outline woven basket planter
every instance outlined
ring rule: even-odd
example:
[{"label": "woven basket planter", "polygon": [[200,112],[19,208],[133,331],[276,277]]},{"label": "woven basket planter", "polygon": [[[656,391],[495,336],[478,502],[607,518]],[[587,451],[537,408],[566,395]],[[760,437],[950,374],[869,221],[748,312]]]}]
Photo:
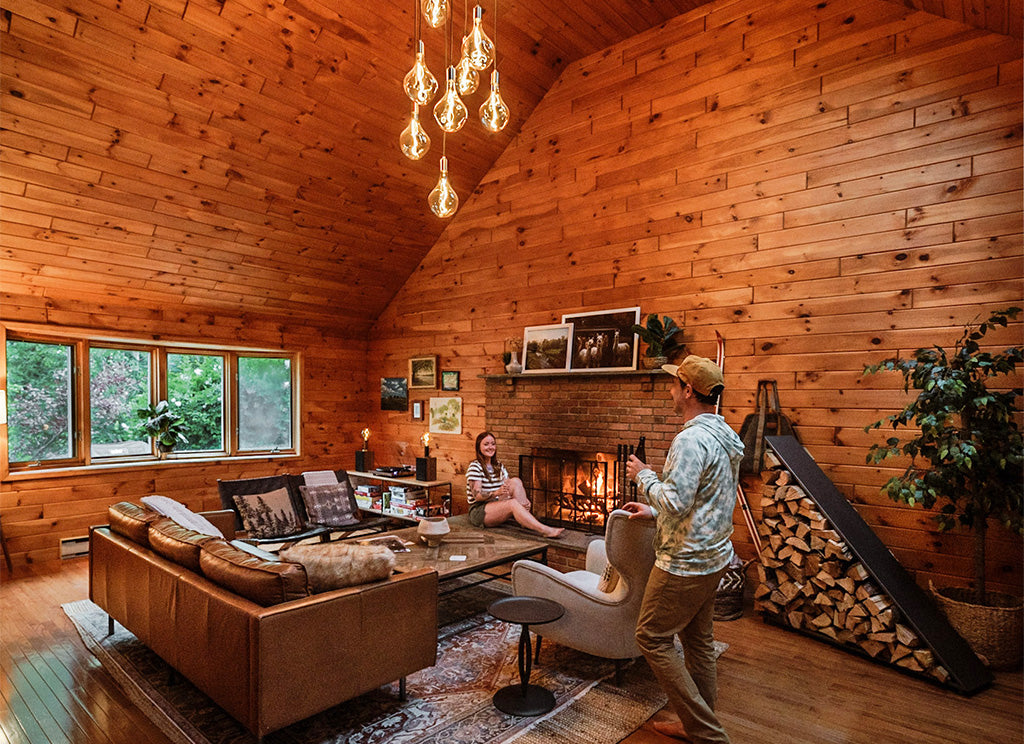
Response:
[{"label": "woven basket planter", "polygon": [[930,588],[944,614],[951,624],[977,654],[985,658],[993,669],[1014,669],[1020,666],[1024,652],[1024,601],[1020,598],[997,592],[987,592],[989,605],[973,604],[973,590],[961,587],[944,587],[938,590],[930,581]]}]

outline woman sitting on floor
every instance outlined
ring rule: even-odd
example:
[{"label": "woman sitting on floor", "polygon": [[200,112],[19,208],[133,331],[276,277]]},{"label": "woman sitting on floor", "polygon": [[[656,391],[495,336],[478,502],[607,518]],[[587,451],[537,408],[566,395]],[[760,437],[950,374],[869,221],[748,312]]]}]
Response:
[{"label": "woman sitting on floor", "polygon": [[557,538],[565,530],[544,525],[533,516],[530,510],[531,505],[526,495],[522,481],[518,478],[510,478],[507,469],[496,457],[496,438],[489,432],[484,432],[477,436],[475,447],[476,459],[469,464],[466,474],[467,498],[469,505],[468,519],[473,526],[480,527],[498,526],[512,517],[521,525],[546,537]]}]

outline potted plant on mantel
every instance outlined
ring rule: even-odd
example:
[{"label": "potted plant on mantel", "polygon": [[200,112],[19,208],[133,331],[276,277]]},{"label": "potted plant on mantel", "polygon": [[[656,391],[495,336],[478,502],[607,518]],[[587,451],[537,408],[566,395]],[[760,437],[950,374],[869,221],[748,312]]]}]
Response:
[{"label": "potted plant on mantel", "polygon": [[646,325],[634,324],[630,330],[635,333],[648,345],[643,362],[645,369],[658,369],[662,365],[668,363],[667,358],[664,353],[664,345],[683,330],[667,314],[662,320],[656,313],[647,315]]},{"label": "potted plant on mantel", "polygon": [[161,400],[155,405],[151,405],[136,410],[138,417],[143,420],[141,426],[146,435],[156,442],[158,456],[162,459],[171,451],[178,442],[187,443],[188,440],[183,431],[184,425],[183,418],[170,410],[167,400]]},{"label": "potted plant on mantel", "polygon": [[961,525],[972,530],[974,539],[974,589],[959,587],[932,588],[937,600],[956,629],[994,668],[1013,668],[1022,658],[1022,599],[985,589],[986,537],[989,519],[997,520],[1013,533],[1024,534],[1022,483],[1024,472],[1021,433],[1017,424],[1019,390],[993,391],[986,386],[993,377],[1012,373],[1024,357],[1024,347],[1013,346],[1000,353],[984,352],[979,345],[986,333],[1016,317],[1022,309],[1013,307],[996,312],[977,327],[967,324],[951,353],[938,346],[917,350],[911,359],[891,358],[865,368],[865,374],[895,370],[903,375],[905,392],[911,387],[921,392],[901,411],[866,427],[866,431],[887,424],[917,429],[915,437],[902,442],[897,436],[872,446],[866,461],[876,463],[905,454],[912,459],[902,475],[891,478],[882,489],[894,500],[930,508],[940,500],[944,502],[935,518],[942,532]]}]

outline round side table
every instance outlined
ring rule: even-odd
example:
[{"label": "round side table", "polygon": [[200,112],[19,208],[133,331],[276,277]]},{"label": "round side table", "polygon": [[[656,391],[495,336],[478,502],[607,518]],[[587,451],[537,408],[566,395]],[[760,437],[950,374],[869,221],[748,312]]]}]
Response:
[{"label": "round side table", "polygon": [[490,604],[487,611],[498,620],[522,625],[518,649],[518,666],[520,683],[500,689],[493,695],[493,702],[496,708],[510,715],[534,716],[549,712],[554,708],[555,700],[553,693],[543,687],[529,683],[532,667],[532,653],[529,626],[553,622],[564,616],[564,608],[557,602],[544,598],[528,596],[517,596],[498,599]]}]

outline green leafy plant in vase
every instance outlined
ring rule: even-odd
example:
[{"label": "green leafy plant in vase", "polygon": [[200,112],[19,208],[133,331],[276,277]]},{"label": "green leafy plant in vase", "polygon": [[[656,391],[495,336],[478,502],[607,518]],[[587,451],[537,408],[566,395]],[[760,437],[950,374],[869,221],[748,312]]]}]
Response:
[{"label": "green leafy plant in vase", "polygon": [[[986,590],[986,536],[990,520],[996,520],[1017,536],[1024,534],[1024,455],[1018,422],[1020,389],[989,390],[994,377],[1011,374],[1024,359],[1024,348],[1015,345],[996,354],[982,349],[980,344],[989,331],[1004,326],[1022,312],[1017,306],[998,311],[976,326],[968,323],[951,351],[938,346],[916,350],[910,359],[891,358],[865,368],[865,375],[889,370],[902,373],[905,391],[918,390],[917,397],[900,411],[866,427],[867,431],[886,425],[913,430],[914,436],[902,441],[898,436],[871,447],[866,462],[877,464],[891,458],[911,457],[903,473],[890,479],[882,488],[893,500],[927,508],[940,504],[936,519],[941,532],[964,526],[972,531],[974,588],[946,587],[932,590],[957,630],[995,666],[1015,666],[1021,659],[1021,598]],[[982,608],[996,608],[1016,613],[1016,620],[1009,623],[1009,632],[1017,638],[1006,651],[1009,660],[994,659],[999,651],[991,647],[979,648],[975,632],[959,625],[952,612],[967,612],[961,606],[969,603]]]},{"label": "green leafy plant in vase", "polygon": [[665,352],[666,344],[674,341],[677,334],[681,334],[682,330],[673,319],[666,315],[661,318],[656,313],[647,315],[646,325],[633,324],[631,331],[639,336],[647,345],[644,360],[644,367],[648,369],[656,369],[668,362]]},{"label": "green leafy plant in vase", "polygon": [[170,406],[166,400],[161,400],[156,404],[137,409],[138,418],[142,420],[141,427],[146,436],[152,438],[156,444],[158,455],[162,457],[173,450],[178,443],[189,443],[183,430],[185,425],[182,417],[170,410]]}]

